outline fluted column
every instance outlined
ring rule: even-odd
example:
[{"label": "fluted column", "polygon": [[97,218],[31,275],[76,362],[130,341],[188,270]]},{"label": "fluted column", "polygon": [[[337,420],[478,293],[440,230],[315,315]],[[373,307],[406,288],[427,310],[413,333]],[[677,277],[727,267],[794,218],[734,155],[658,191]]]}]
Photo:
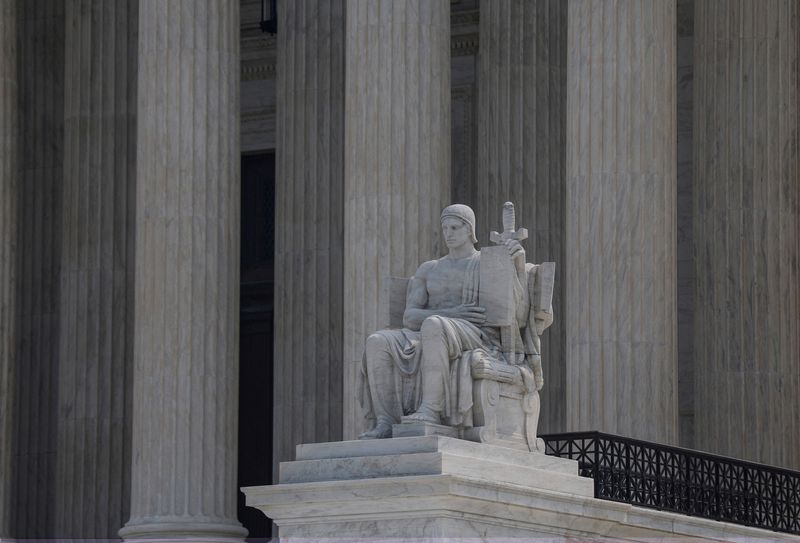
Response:
[{"label": "fluted column", "polygon": [[18,111],[17,96],[18,86],[17,63],[17,19],[16,0],[0,0],[0,540],[11,537],[12,478],[13,384],[16,357],[16,306],[18,187]]},{"label": "fluted column", "polygon": [[553,303],[557,317],[542,339],[543,363],[546,385],[542,393],[541,431],[565,431],[565,347],[564,309],[565,249],[564,245],[565,187],[566,75],[567,2],[560,0],[482,0],[480,5],[479,102],[478,162],[475,186],[470,188],[468,202],[475,208],[479,241],[484,245],[488,244],[489,231],[501,229],[501,211],[504,201],[515,202],[517,224],[528,228],[530,237],[524,244],[528,260],[533,262],[556,261],[557,271]]},{"label": "fluted column", "polygon": [[344,342],[344,438],[353,438],[364,426],[364,419],[356,400],[356,378],[367,334],[388,323],[381,323],[379,317],[388,300],[380,287],[388,276],[411,276],[422,261],[441,256],[442,250],[439,216],[450,195],[450,4],[448,0],[409,0],[389,2],[370,0],[347,0],[345,127],[345,179],[344,202],[345,217]]},{"label": "fluted column", "polygon": [[18,10],[19,82],[20,162],[17,301],[18,311],[17,330],[18,338],[14,412],[14,488],[13,535],[21,539],[37,539],[54,538],[56,461],[57,451],[57,408],[59,337],[59,282],[64,139],[64,0],[17,1]]},{"label": "fluted column", "polygon": [[676,237],[675,2],[670,0],[570,0],[568,17],[567,144],[566,234],[567,252],[567,420],[569,429],[601,430],[663,443],[677,442],[676,303]]},{"label": "fluted column", "polygon": [[282,5],[278,27],[276,198],[275,307],[280,309],[275,321],[274,373],[273,476],[277,477],[277,462],[294,459],[294,446],[300,443],[342,440],[342,359],[344,208],[344,0],[296,0]]},{"label": "fluted column", "polygon": [[133,205],[135,174],[136,43],[135,39],[138,4],[133,0],[70,0],[66,2],[65,123],[64,197],[60,281],[60,352],[55,534],[59,537],[84,538],[114,538],[128,517],[130,492],[130,403],[132,348],[132,282]]},{"label": "fluted column", "polygon": [[694,161],[694,223],[696,276],[695,353],[696,366],[695,409],[695,446],[700,449],[800,470],[800,372],[798,368],[800,357],[800,166],[798,154],[798,101],[800,90],[800,8],[795,0],[697,0],[695,4]]},{"label": "fluted column", "polygon": [[215,540],[241,538],[246,532],[236,520],[239,252],[239,2],[212,0],[176,2],[140,0],[139,12],[135,276],[135,308],[131,518],[120,533],[125,539],[144,538],[170,539],[200,537]]}]

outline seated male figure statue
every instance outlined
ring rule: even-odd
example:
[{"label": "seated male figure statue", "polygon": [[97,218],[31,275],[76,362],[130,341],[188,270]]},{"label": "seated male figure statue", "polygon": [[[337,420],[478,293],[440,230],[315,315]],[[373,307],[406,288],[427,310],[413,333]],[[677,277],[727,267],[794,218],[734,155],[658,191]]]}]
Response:
[{"label": "seated male figure statue", "polygon": [[[475,217],[472,209],[465,205],[455,204],[445,208],[441,215],[442,232],[449,253],[440,259],[424,262],[409,281],[402,329],[378,331],[368,337],[361,375],[360,401],[375,425],[362,435],[362,439],[392,437],[392,424],[404,422],[426,422],[451,426],[472,426],[467,420],[472,403],[470,368],[475,356],[517,364],[521,363],[524,352],[519,325],[509,327],[511,340],[518,347],[509,349],[502,344],[500,328],[486,325],[485,309],[478,304],[481,252],[475,249]],[[501,242],[507,248],[516,272],[512,280],[516,322],[527,322],[529,306],[528,287],[524,250],[517,239],[506,239]]]}]

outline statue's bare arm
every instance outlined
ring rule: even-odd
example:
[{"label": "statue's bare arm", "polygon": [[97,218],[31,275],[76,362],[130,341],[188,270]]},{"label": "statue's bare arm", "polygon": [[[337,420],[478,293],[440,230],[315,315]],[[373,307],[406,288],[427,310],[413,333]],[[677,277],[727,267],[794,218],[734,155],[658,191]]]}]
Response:
[{"label": "statue's bare arm", "polygon": [[428,309],[427,274],[433,264],[433,260],[422,264],[418,269],[415,275],[411,278],[407,294],[406,307],[403,318],[403,323],[405,327],[416,331],[420,330],[425,319],[435,315],[452,318],[461,318],[479,325],[485,322],[485,309],[471,304],[463,304],[450,308]]}]

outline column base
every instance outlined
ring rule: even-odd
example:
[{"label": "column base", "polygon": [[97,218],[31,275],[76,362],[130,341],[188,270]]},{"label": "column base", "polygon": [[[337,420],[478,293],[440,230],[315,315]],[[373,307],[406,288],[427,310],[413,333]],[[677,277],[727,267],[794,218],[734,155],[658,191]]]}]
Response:
[{"label": "column base", "polygon": [[190,541],[231,543],[242,542],[249,532],[237,522],[229,519],[194,517],[149,517],[151,518],[134,519],[128,522],[119,532],[119,536],[126,541],[149,542],[177,542],[186,543]]}]

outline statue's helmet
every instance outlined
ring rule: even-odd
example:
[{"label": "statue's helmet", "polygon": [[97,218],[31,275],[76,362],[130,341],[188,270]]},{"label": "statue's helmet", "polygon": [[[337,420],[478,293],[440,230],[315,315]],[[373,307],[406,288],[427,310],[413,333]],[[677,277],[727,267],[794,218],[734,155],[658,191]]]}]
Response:
[{"label": "statue's helmet", "polygon": [[462,204],[454,204],[446,207],[441,213],[440,222],[443,222],[446,218],[451,217],[457,218],[470,226],[470,239],[473,244],[477,243],[477,239],[475,235],[475,215],[473,210],[469,206]]}]

